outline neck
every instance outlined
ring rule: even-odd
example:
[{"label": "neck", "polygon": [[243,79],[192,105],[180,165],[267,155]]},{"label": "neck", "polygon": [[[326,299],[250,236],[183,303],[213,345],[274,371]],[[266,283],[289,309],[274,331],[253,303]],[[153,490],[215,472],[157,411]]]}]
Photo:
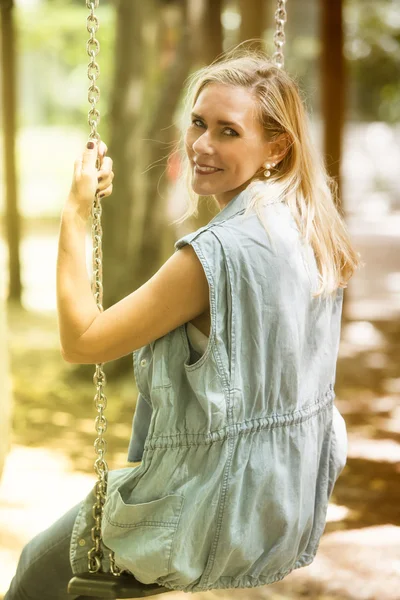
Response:
[{"label": "neck", "polygon": [[216,194],[212,197],[217,201],[221,212],[233,198],[241,192],[247,187],[249,182],[247,181],[237,188],[228,191],[220,194]]}]

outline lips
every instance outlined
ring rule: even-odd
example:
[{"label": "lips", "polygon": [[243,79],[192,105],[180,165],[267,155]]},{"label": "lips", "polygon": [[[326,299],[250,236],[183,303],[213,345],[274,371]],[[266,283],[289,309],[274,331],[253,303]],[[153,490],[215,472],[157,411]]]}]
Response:
[{"label": "lips", "polygon": [[203,164],[199,163],[195,163],[194,162],[195,166],[201,167],[212,168],[220,170],[220,169],[212,165]]},{"label": "lips", "polygon": [[223,170],[209,165],[203,165],[198,163],[194,163],[194,172],[200,175],[208,175],[215,174],[220,171]]}]

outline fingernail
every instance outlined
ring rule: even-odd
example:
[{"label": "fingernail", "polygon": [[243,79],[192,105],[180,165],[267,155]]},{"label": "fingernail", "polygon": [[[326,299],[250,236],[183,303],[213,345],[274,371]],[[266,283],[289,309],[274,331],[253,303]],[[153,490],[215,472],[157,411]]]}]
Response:
[{"label": "fingernail", "polygon": [[94,143],[90,141],[87,144],[87,148],[89,149],[93,149],[94,147]]}]

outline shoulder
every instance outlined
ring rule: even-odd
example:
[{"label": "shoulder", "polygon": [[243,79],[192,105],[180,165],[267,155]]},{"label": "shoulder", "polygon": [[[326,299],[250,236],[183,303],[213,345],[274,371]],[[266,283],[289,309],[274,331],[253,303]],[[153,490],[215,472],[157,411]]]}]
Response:
[{"label": "shoulder", "polygon": [[235,245],[235,234],[242,226],[241,214],[226,221],[222,221],[215,223],[211,223],[183,236],[175,242],[175,249],[177,250],[182,248],[187,245],[215,252],[218,248],[225,241],[229,243],[230,238]]}]

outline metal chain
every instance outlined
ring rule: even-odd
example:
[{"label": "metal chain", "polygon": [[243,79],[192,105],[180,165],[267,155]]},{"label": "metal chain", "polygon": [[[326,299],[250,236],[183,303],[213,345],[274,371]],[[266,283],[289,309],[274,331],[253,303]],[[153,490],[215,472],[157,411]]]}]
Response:
[{"label": "metal chain", "polygon": [[[107,445],[104,436],[107,429],[107,421],[104,414],[107,404],[107,400],[104,390],[106,383],[106,377],[102,368],[103,364],[96,364],[96,369],[93,379],[96,389],[94,403],[98,414],[95,420],[95,428],[97,435],[94,446],[97,457],[94,466],[98,479],[95,486],[96,500],[92,509],[94,524],[91,530],[91,538],[94,545],[88,553],[88,569],[90,573],[102,572],[103,546],[101,527],[103,508],[106,497],[108,474],[108,466],[104,457],[107,449]],[[91,106],[88,116],[88,123],[91,128],[89,139],[100,142],[100,136],[97,131],[97,127],[100,121],[100,114],[96,106],[100,98],[100,89],[95,83],[100,74],[100,68],[95,60],[100,50],[100,45],[95,36],[99,28],[99,21],[94,12],[99,6],[99,0],[86,0],[86,6],[91,11],[87,19],[87,29],[90,35],[87,45],[87,52],[91,60],[88,66],[87,74],[91,83],[88,93],[88,100]],[[102,236],[101,217],[102,211],[98,194],[96,193],[92,209],[92,226],[93,254],[92,261],[93,267],[92,290],[98,309],[103,313],[102,258]],[[120,575],[121,571],[115,563],[114,553],[110,551],[109,556],[111,573],[116,576]],[[100,166],[97,158],[96,169]]]},{"label": "metal chain", "polygon": [[286,39],[285,40],[284,26],[287,20],[287,15],[285,7],[287,0],[277,0],[277,8],[275,14],[275,18],[276,28],[274,36],[274,42],[276,50],[272,57],[273,61],[278,68],[284,68],[284,62],[283,47],[285,43]]}]

